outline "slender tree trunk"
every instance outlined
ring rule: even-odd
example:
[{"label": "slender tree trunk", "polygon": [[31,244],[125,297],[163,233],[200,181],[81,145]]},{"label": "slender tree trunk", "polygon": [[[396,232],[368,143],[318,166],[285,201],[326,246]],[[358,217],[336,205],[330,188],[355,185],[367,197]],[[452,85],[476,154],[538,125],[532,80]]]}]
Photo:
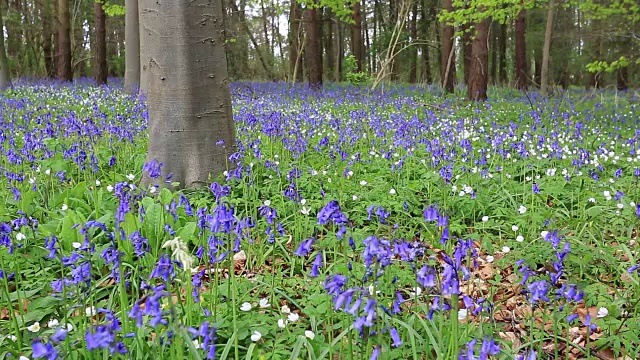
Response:
[{"label": "slender tree trunk", "polygon": [[56,76],[55,61],[55,55],[53,51],[53,42],[54,34],[52,26],[53,18],[53,13],[50,2],[49,0],[38,0],[38,5],[40,8],[40,16],[41,20],[43,41],[42,45],[44,56],[44,61],[46,76],[52,78]]},{"label": "slender tree trunk", "polygon": [[379,32],[378,30],[381,26],[381,21],[379,21],[379,17],[381,17],[379,7],[380,9],[379,0],[374,0],[373,13],[373,18],[374,22],[373,29],[373,35],[374,43],[371,45],[373,46],[372,53],[375,53],[372,57],[372,66],[370,70],[370,74],[377,73],[378,71],[378,57],[380,45],[378,40],[377,42]]},{"label": "slender tree trunk", "polygon": [[334,79],[335,64],[335,60],[333,44],[334,44],[333,39],[332,12],[328,7],[325,10],[325,15],[322,26],[324,34],[324,39],[323,43],[325,51],[325,59],[327,71],[327,79]]},{"label": "slender tree trunk", "polygon": [[[399,19],[399,13],[401,10],[401,4],[399,4],[399,0],[389,0],[389,14],[390,12],[389,20],[390,28],[394,29],[402,19]],[[399,63],[400,63],[399,59],[394,56],[391,60],[391,64],[390,68],[391,70],[390,77],[390,81],[394,82],[398,81],[399,75]]]},{"label": "slender tree trunk", "polygon": [[626,66],[617,70],[617,89],[620,91],[626,91],[629,87],[629,80],[628,67]]},{"label": "slender tree trunk", "polygon": [[491,28],[490,35],[491,36],[490,41],[490,55],[491,59],[490,64],[490,82],[494,85],[498,85],[497,72],[498,45],[498,31],[499,27],[497,22],[493,21],[492,20],[490,28]]},{"label": "slender tree trunk", "polygon": [[[144,30],[141,35],[143,81],[148,82],[149,142],[147,152],[147,162],[156,161],[162,164],[162,177],[172,174],[171,181],[180,183],[180,187],[193,187],[208,186],[211,180],[227,169],[228,155],[234,152],[235,139],[224,42],[224,28],[222,0],[195,0],[175,2],[171,1],[140,0],[140,21]],[[142,183],[164,185],[164,179],[156,179],[145,176]]]},{"label": "slender tree trunk", "polygon": [[[0,36],[0,92],[4,92],[4,91],[12,86],[9,69],[7,55],[5,47],[5,40],[4,36]],[[5,14],[2,4],[3,1],[0,1],[0,28],[3,29],[4,27],[4,23],[3,19]]]},{"label": "slender tree trunk", "polygon": [[369,33],[369,23],[366,15],[367,13],[367,6],[366,2],[362,4],[361,12],[364,12],[365,16],[361,18],[363,38],[364,38],[363,47],[363,71],[367,71],[368,74],[371,74],[371,54],[370,50],[371,43]]},{"label": "slender tree trunk", "polygon": [[506,67],[507,60],[506,59],[506,54],[507,32],[507,28],[506,24],[500,24],[500,34],[498,48],[499,46],[499,70],[498,68],[499,74],[500,82],[503,86],[508,84],[508,81]]},{"label": "slender tree trunk", "polygon": [[[437,11],[438,0],[432,0],[432,5],[429,10],[429,17],[433,24],[433,34],[435,38],[435,43],[438,44],[436,48],[436,53],[432,57],[428,58],[431,62],[435,62],[436,69],[441,69],[442,67],[441,62],[443,58],[443,52],[442,45],[443,43],[442,38],[442,34],[440,30],[440,24],[437,18]],[[432,69],[428,68],[430,75]],[[429,55],[429,50],[425,54]],[[428,48],[427,44],[424,46]]]},{"label": "slender tree trunk", "polygon": [[547,95],[547,89],[549,81],[549,61],[552,35],[553,23],[555,8],[554,0],[549,0],[544,40],[542,60],[541,70],[540,93],[543,97]]},{"label": "slender tree trunk", "polygon": [[318,9],[314,7],[310,7],[306,10],[307,20],[307,29],[308,39],[306,53],[307,57],[308,79],[310,88],[318,90],[317,89],[321,88],[323,77],[322,71],[323,67],[322,65],[321,30],[320,23],[318,20]]},{"label": "slender tree trunk", "polygon": [[297,1],[295,0],[291,0],[289,23],[289,59],[290,75],[293,82],[302,82],[303,78],[302,69],[300,65],[302,57],[300,55],[298,51],[301,40],[301,10]]},{"label": "slender tree trunk", "polygon": [[417,22],[418,10],[417,3],[413,3],[412,12],[410,21],[409,25],[409,29],[412,45],[409,49],[408,53],[410,58],[409,72],[408,81],[412,84],[416,83],[417,79],[417,55],[418,57],[417,48],[417,40],[418,35],[417,28]]},{"label": "slender tree trunk", "polygon": [[462,39],[463,67],[464,73],[464,82],[468,87],[469,81],[469,77],[472,66],[472,61],[473,41],[472,36],[475,30],[475,26],[471,24],[465,24],[460,28],[463,32]]},{"label": "slender tree trunk", "polygon": [[536,49],[534,55],[534,62],[535,60],[534,69],[534,78],[533,78],[535,86],[539,88],[540,87],[541,77],[541,69],[542,57],[542,53],[541,49]]},{"label": "slender tree trunk", "polygon": [[363,51],[362,38],[361,15],[361,7],[360,0],[358,0],[353,3],[352,9],[353,11],[353,23],[351,27],[351,45],[352,47],[351,52],[355,58],[356,62],[356,72],[361,72],[363,69],[362,62],[363,64]]},{"label": "slender tree trunk", "polygon": [[95,51],[94,74],[95,80],[98,85],[105,84],[107,83],[107,68],[106,45],[106,15],[103,8],[103,4],[100,2],[94,2],[94,15],[95,37]]},{"label": "slender tree trunk", "polygon": [[[261,13],[262,27],[265,44],[266,48],[271,50],[270,40],[269,39],[268,26],[268,22],[267,15],[264,4],[264,0],[260,0]],[[271,58],[273,58],[273,52],[270,52]]]},{"label": "slender tree trunk", "polygon": [[[589,41],[590,53],[592,61],[596,61],[601,60],[602,56],[602,48],[601,50],[602,43],[602,39],[601,32],[603,27],[602,24],[602,20],[598,19],[593,19],[590,24],[591,40]],[[587,89],[591,88],[596,89],[602,87],[602,75],[599,71],[595,73],[588,73],[587,76],[588,76]]]},{"label": "slender tree trunk", "polygon": [[[455,64],[455,54],[454,43],[455,37],[453,25],[444,24],[443,28],[442,41],[441,78],[443,87],[445,92],[450,93],[454,92]],[[452,0],[443,0],[443,8],[448,11],[452,12],[453,10]]]},{"label": "slender tree trunk", "polygon": [[528,80],[528,75],[526,57],[525,41],[526,17],[526,9],[521,9],[517,17],[515,23],[515,76],[516,88],[520,90],[527,90]]},{"label": "slender tree trunk", "polygon": [[490,23],[489,19],[485,19],[475,24],[476,32],[472,47],[472,60],[471,69],[469,77],[468,92],[467,96],[469,100],[478,101],[483,101],[487,99],[488,75],[488,52],[487,41]]},{"label": "slender tree trunk", "polygon": [[125,0],[125,80],[124,84],[127,89],[136,91],[140,85],[140,32],[138,6],[138,0]]},{"label": "slender tree trunk", "polygon": [[58,16],[59,22],[58,26],[56,50],[57,52],[57,63],[58,79],[64,81],[72,81],[71,46],[70,23],[69,3],[68,0],[58,0]]},{"label": "slender tree trunk", "polygon": [[342,63],[343,57],[343,28],[339,19],[338,20],[337,16],[334,22],[336,36],[334,37],[335,41],[335,57],[336,70],[334,76],[334,81],[339,83],[342,79],[342,71],[343,67]]},{"label": "slender tree trunk", "polygon": [[[267,78],[274,80],[273,70],[268,59],[267,60],[267,55],[263,53],[262,48],[259,46],[255,37],[251,31],[245,19],[242,23],[243,28],[245,33],[249,38],[257,54],[259,60],[265,71]],[[233,12],[239,13],[240,11],[237,5],[234,1],[229,1]],[[242,11],[244,12],[244,8]],[[222,0],[215,0],[220,1]]]},{"label": "slender tree trunk", "polygon": [[421,45],[422,56],[422,60],[421,81],[430,84],[433,82],[432,76],[430,58],[430,50],[429,46],[427,42],[429,38],[429,23],[434,20],[428,16],[431,14],[428,12],[426,0],[421,0],[420,9],[420,32],[421,40],[426,43]]},{"label": "slender tree trunk", "polygon": [[20,19],[22,11],[21,0],[0,0],[1,1],[5,1],[7,12],[7,17],[4,23],[7,35],[7,42],[6,44],[8,55],[14,62],[14,70],[21,75],[24,66],[22,62],[23,32],[23,25]]}]

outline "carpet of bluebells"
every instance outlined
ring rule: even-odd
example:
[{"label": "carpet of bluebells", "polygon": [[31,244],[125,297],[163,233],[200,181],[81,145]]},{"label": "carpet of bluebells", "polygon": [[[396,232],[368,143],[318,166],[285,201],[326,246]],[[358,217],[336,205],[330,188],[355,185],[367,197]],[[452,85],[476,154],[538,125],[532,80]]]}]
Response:
[{"label": "carpet of bluebells", "polygon": [[640,110],[637,94],[571,92],[549,99],[496,89],[487,103],[470,104],[454,97],[443,97],[437,88],[395,87],[375,91],[331,84],[321,92],[284,84],[235,84],[231,86],[238,144],[229,146],[229,169],[202,188],[171,192],[167,187],[140,186],[141,177],[157,178],[163,164],[145,161],[147,113],[143,99],[121,92],[118,87],[96,87],[80,82],[72,85],[24,83],[0,96],[0,196],[0,358],[5,359],[335,359],[637,359],[640,351],[640,248],[636,240],[640,219]]}]

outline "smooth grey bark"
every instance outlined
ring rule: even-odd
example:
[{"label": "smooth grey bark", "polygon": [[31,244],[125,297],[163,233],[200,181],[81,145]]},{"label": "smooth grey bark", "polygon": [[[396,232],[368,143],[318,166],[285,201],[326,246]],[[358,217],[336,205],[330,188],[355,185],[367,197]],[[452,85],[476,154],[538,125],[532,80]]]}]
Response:
[{"label": "smooth grey bark", "polygon": [[125,80],[124,82],[125,88],[133,91],[137,90],[140,85],[140,32],[138,6],[138,0],[125,0]]},{"label": "smooth grey bark", "polygon": [[540,93],[543,97],[547,95],[547,91],[549,79],[549,62],[552,34],[554,14],[555,8],[554,0],[549,0],[546,26],[544,40],[542,60],[541,70],[540,89]]},{"label": "smooth grey bark", "polygon": [[[180,182],[179,187],[197,187],[210,184],[211,179],[227,169],[228,156],[234,152],[235,138],[227,69],[222,0],[140,0],[142,75],[143,86],[147,89],[147,100],[149,116],[149,141],[147,153],[147,162],[154,160],[163,164],[162,171],[163,178],[172,173],[171,182]],[[144,178],[144,184],[161,184],[163,180]]]},{"label": "smooth grey bark", "polygon": [[[12,83],[11,82],[7,56],[5,46],[4,36],[0,36],[0,92],[12,87]],[[0,1],[0,28],[4,28],[3,13],[2,7]]]}]

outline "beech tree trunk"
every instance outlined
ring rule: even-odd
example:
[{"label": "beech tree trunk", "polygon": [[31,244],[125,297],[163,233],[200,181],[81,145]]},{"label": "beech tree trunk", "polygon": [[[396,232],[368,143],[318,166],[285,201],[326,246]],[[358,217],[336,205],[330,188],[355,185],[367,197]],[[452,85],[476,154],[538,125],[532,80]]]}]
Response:
[{"label": "beech tree trunk", "polygon": [[323,67],[322,63],[321,32],[320,22],[318,20],[318,8],[310,7],[306,10],[307,20],[307,30],[308,38],[306,52],[307,59],[308,77],[309,87],[316,90],[322,87],[322,71]]},{"label": "beech tree trunk", "polygon": [[95,51],[94,74],[95,81],[99,85],[107,83],[107,72],[106,39],[106,15],[102,3],[96,1],[94,4],[94,15],[95,37]]},{"label": "beech tree trunk", "polygon": [[501,84],[504,85],[508,84],[508,81],[506,67],[506,52],[507,32],[507,28],[506,24],[500,24],[500,33],[498,45],[499,49],[499,76]]},{"label": "beech tree trunk", "polygon": [[489,19],[485,19],[475,24],[476,32],[472,47],[472,59],[471,70],[469,76],[468,92],[467,96],[469,100],[478,101],[483,101],[487,99],[488,75],[488,50],[487,41],[490,23]]},{"label": "beech tree trunk", "polygon": [[528,79],[528,75],[526,59],[525,38],[525,31],[526,9],[521,9],[515,22],[515,76],[516,88],[520,90],[527,90]]},{"label": "beech tree trunk", "polygon": [[[4,91],[12,86],[11,82],[7,56],[5,45],[5,41],[4,36],[0,36],[0,92],[4,92]],[[2,8],[2,1],[0,1],[0,28],[3,29],[4,27],[4,22],[3,18],[4,12]]]},{"label": "beech tree trunk", "polygon": [[363,49],[362,32],[361,7],[360,0],[354,2],[352,7],[353,11],[353,23],[351,27],[351,51],[356,61],[356,72],[361,72],[363,69],[362,62],[363,64]]},{"label": "beech tree trunk", "polygon": [[[442,86],[445,92],[450,93],[454,92],[455,65],[454,32],[453,26],[445,23],[443,27],[441,62],[441,80]],[[453,11],[452,0],[443,0],[443,8],[448,11]]]},{"label": "beech tree trunk", "polygon": [[141,81],[140,76],[140,29],[138,7],[138,0],[125,0],[125,77],[124,84],[126,88],[132,91],[136,91],[140,85]]},{"label": "beech tree trunk", "polygon": [[541,66],[540,93],[543,97],[547,95],[547,89],[549,81],[549,61],[551,45],[552,34],[554,14],[555,10],[554,5],[554,0],[549,0],[548,9],[545,32],[543,48],[542,62]]},{"label": "beech tree trunk", "polygon": [[408,82],[412,84],[416,83],[417,79],[417,55],[418,57],[416,41],[417,43],[417,20],[418,10],[417,3],[414,3],[410,20],[409,27],[411,42],[414,43],[409,49],[410,62],[409,71]]},{"label": "beech tree trunk", "polygon": [[498,45],[498,38],[497,34],[498,26],[498,22],[492,21],[490,26],[491,30],[490,33],[491,37],[489,41],[490,50],[490,82],[494,85],[498,85],[497,72]]},{"label": "beech tree trunk", "polygon": [[334,46],[333,38],[332,13],[328,7],[325,10],[325,15],[323,21],[322,27],[324,35],[323,38],[323,44],[325,51],[325,60],[327,71],[327,76],[330,80],[333,78],[335,69],[335,60],[334,51],[333,44]]},{"label": "beech tree trunk", "polygon": [[[154,160],[163,164],[162,174],[165,179],[171,173],[171,182],[179,182],[181,187],[193,187],[208,186],[211,180],[227,169],[228,156],[234,152],[235,138],[234,125],[232,116],[226,57],[222,0],[140,0],[142,66],[142,80],[146,83],[149,118],[149,141],[147,153],[147,162]],[[145,176],[144,184],[164,184],[164,179],[156,179]]]},{"label": "beech tree trunk", "polygon": [[429,46],[426,42],[429,38],[429,22],[435,20],[430,17],[430,13],[428,12],[426,0],[421,0],[421,4],[420,15],[421,18],[420,23],[420,29],[422,41],[425,41],[425,44],[421,45],[422,55],[422,60],[421,81],[430,84],[433,82],[432,76],[430,60],[430,51]]},{"label": "beech tree trunk", "polygon": [[291,0],[289,24],[289,59],[290,77],[293,82],[303,82],[302,61],[302,57],[299,51],[299,46],[300,48],[302,40],[301,11],[300,6],[296,0]]},{"label": "beech tree trunk", "polygon": [[334,74],[334,81],[339,83],[342,79],[342,71],[343,67],[342,63],[343,59],[343,28],[339,19],[337,17],[332,25],[335,27],[335,36],[334,38],[335,42],[334,46],[335,50],[335,58],[336,70]]},{"label": "beech tree trunk", "polygon": [[53,12],[49,0],[38,0],[37,4],[39,8],[40,16],[42,27],[42,34],[43,38],[42,47],[44,55],[44,61],[46,76],[52,78],[56,76],[55,63],[55,55],[53,51],[53,44],[54,34],[52,26],[53,18]]},{"label": "beech tree trunk", "polygon": [[72,69],[70,23],[69,0],[58,0],[58,16],[59,24],[58,22],[57,42],[56,46],[57,50],[57,75],[59,80],[66,81],[72,81]]},{"label": "beech tree trunk", "polygon": [[463,32],[462,39],[463,66],[464,76],[464,82],[467,86],[469,83],[469,77],[472,66],[472,53],[473,41],[472,36],[476,28],[470,24],[465,24],[460,28]]}]

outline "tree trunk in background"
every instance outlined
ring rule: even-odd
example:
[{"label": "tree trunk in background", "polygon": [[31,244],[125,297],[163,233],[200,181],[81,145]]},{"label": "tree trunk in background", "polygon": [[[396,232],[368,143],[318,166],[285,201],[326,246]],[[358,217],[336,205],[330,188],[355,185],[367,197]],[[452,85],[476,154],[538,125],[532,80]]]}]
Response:
[{"label": "tree trunk in background", "polygon": [[249,69],[249,61],[248,40],[244,33],[242,24],[246,21],[244,12],[245,6],[245,1],[241,0],[238,8],[242,11],[236,12],[230,9],[235,8],[229,4],[236,0],[224,0],[229,9],[225,13],[226,17],[225,22],[226,27],[225,30],[228,70],[230,78],[233,80],[247,79],[251,77]]},{"label": "tree trunk in background", "polygon": [[42,32],[43,40],[42,47],[44,55],[44,61],[46,76],[52,78],[56,76],[55,61],[55,55],[53,51],[53,44],[54,34],[52,26],[53,18],[53,13],[50,2],[49,0],[38,0],[37,4],[39,9],[42,27]]},{"label": "tree trunk in background", "polygon": [[430,60],[430,51],[429,47],[426,43],[429,38],[429,23],[434,20],[428,16],[430,16],[427,7],[426,0],[421,0],[420,11],[420,34],[421,40],[425,42],[425,44],[421,45],[422,55],[422,60],[421,81],[430,84],[433,82]]},{"label": "tree trunk in background", "polygon": [[469,100],[478,101],[482,101],[487,99],[488,76],[488,52],[487,41],[490,23],[489,19],[485,19],[475,25],[476,30],[475,39],[473,40],[472,51],[471,70],[469,76],[468,92],[467,96]]},{"label": "tree trunk in background", "polygon": [[472,40],[475,30],[475,26],[472,26],[472,24],[465,24],[461,26],[461,31],[463,31],[462,38],[463,67],[464,75],[464,83],[468,86],[470,80],[469,77],[472,66],[473,38]]},{"label": "tree trunk in background", "polygon": [[271,67],[272,63],[271,61],[273,58],[274,53],[270,43],[269,35],[268,30],[268,21],[266,12],[264,4],[264,0],[260,0],[261,16],[263,34],[265,47],[269,50],[268,54],[269,54],[267,61],[270,67]]},{"label": "tree trunk in background", "polygon": [[353,12],[353,23],[351,27],[351,52],[355,58],[356,62],[356,72],[361,72],[363,69],[362,62],[363,64],[363,47],[362,38],[361,15],[360,11],[361,7],[360,0],[356,0],[352,6]]},{"label": "tree trunk in background", "polygon": [[497,73],[498,44],[498,34],[499,24],[495,21],[491,21],[490,29],[491,28],[490,34],[491,38],[490,37],[489,43],[490,49],[489,49],[491,61],[490,62],[490,68],[489,75],[491,84],[496,85],[498,84]]},{"label": "tree trunk in background", "polygon": [[534,55],[534,59],[535,63],[534,66],[534,72],[533,81],[536,87],[540,88],[541,76],[541,69],[542,57],[542,53],[541,49],[536,49]]},{"label": "tree trunk in background", "polygon": [[377,54],[379,53],[378,49],[380,48],[378,35],[380,34],[381,30],[379,30],[381,27],[381,20],[380,7],[379,0],[374,0],[373,7],[373,18],[374,22],[373,27],[373,37],[372,52],[376,53],[372,58],[372,66],[370,70],[370,74],[377,73],[379,69],[378,70],[378,65]]},{"label": "tree trunk in background", "polygon": [[343,47],[343,28],[339,19],[338,20],[337,16],[333,24],[335,28],[335,57],[336,70],[334,76],[334,81],[339,83],[342,79],[343,62],[342,64],[344,48]]},{"label": "tree trunk in background", "polygon": [[[228,154],[234,152],[235,139],[226,61],[222,1],[200,0],[183,1],[176,3],[172,1],[142,0],[140,4],[141,40],[143,81],[148,83],[149,141],[147,153],[147,162],[154,160],[163,164],[162,175],[173,174],[171,181],[180,183],[180,187],[192,187],[209,186],[211,179],[227,170]],[[163,184],[165,179],[152,179],[146,176],[142,179],[145,184]],[[187,39],[199,39],[194,42]]]},{"label": "tree trunk in background", "polygon": [[[262,49],[257,42],[256,38],[251,31],[245,18],[241,25],[245,33],[249,38],[257,54],[257,56],[263,68],[268,79],[273,80],[275,79],[272,69],[268,60]],[[236,13],[241,13],[235,1],[230,1],[231,9]],[[242,11],[244,12],[244,8]]]},{"label": "tree trunk in background", "polygon": [[[441,73],[441,83],[445,92],[450,93],[454,92],[455,65],[454,32],[454,27],[445,23],[443,27],[442,42],[441,67],[440,71]],[[448,11],[453,11],[452,0],[443,0],[443,8]]]},{"label": "tree trunk in background", "polygon": [[335,59],[333,45],[334,44],[333,39],[332,12],[328,7],[325,10],[325,15],[322,26],[324,34],[324,39],[323,43],[325,51],[325,60],[327,67],[327,79],[334,79],[335,63]]},{"label": "tree trunk in background", "polygon": [[307,22],[307,30],[308,38],[306,51],[309,87],[316,90],[322,87],[322,71],[323,67],[322,63],[321,32],[320,22],[318,20],[318,12],[316,8],[310,7],[306,10]]},{"label": "tree trunk in background", "polygon": [[541,69],[540,92],[542,96],[547,96],[547,88],[549,81],[549,61],[551,45],[552,34],[554,14],[555,10],[554,5],[554,0],[549,0],[544,40],[542,60]]},{"label": "tree trunk in background", "polygon": [[70,23],[69,0],[58,0],[58,16],[59,22],[58,26],[56,50],[57,52],[57,76],[59,80],[66,81],[72,81],[72,69]]},{"label": "tree trunk in background", "polygon": [[[392,32],[394,28],[400,20],[398,17],[401,7],[401,6],[398,2],[403,0],[389,0],[389,27]],[[390,80],[393,82],[398,81],[399,75],[399,62],[400,64],[399,58],[394,56],[391,60],[391,64],[390,69],[391,69],[390,76]]]},{"label": "tree trunk in background", "polygon": [[14,62],[14,72],[21,74],[23,67],[22,61],[23,51],[22,52],[23,45],[23,24],[19,19],[22,13],[22,5],[20,0],[3,0],[7,6],[5,15],[6,19],[4,23],[7,35],[7,44],[6,44],[8,55]]},{"label": "tree trunk in background", "polygon": [[[598,61],[602,59],[602,38],[601,31],[603,31],[602,20],[598,19],[594,19],[591,21],[590,28],[591,38],[589,42],[591,61]],[[594,73],[586,72],[587,80],[586,84],[587,90],[591,88],[594,89],[600,88],[602,84],[602,74],[599,72]]]},{"label": "tree trunk in background", "polygon": [[140,29],[138,7],[138,0],[125,0],[125,77],[124,84],[126,88],[132,91],[136,91],[141,84],[140,73]]},{"label": "tree trunk in background", "polygon": [[362,19],[361,24],[362,22],[362,31],[364,40],[363,43],[363,71],[367,71],[368,74],[371,74],[371,58],[372,58],[370,50],[371,48],[371,42],[369,32],[369,25],[368,20],[366,15],[367,13],[367,6],[366,1],[363,5],[363,8],[361,8],[361,12],[364,11],[365,15]]},{"label": "tree trunk in background", "polygon": [[521,9],[517,17],[515,23],[515,76],[516,88],[520,90],[527,90],[528,80],[528,75],[526,57],[525,41],[526,9]]},{"label": "tree trunk in background", "polygon": [[[11,82],[7,56],[5,46],[5,41],[4,36],[0,36],[0,92],[4,92],[4,91],[12,86]],[[2,3],[0,0],[0,28],[4,29],[4,23],[3,19],[4,17],[4,13]]]},{"label": "tree trunk in background", "polygon": [[617,70],[617,89],[620,91],[624,91],[628,90],[629,86],[629,82],[628,67],[626,66]]},{"label": "tree trunk in background", "polygon": [[508,82],[506,67],[506,52],[507,30],[507,24],[500,24],[500,34],[498,43],[499,51],[499,67],[498,67],[500,82],[504,87]]},{"label": "tree trunk in background", "polygon": [[[443,58],[442,39],[442,35],[440,29],[440,24],[437,18],[437,13],[438,11],[436,7],[439,2],[436,0],[432,0],[433,4],[429,9],[429,17],[433,24],[433,33],[435,37],[435,43],[438,44],[435,54],[429,58],[430,62],[435,62],[435,66],[437,69],[442,68],[441,62]],[[429,50],[425,53],[429,56]],[[432,69],[429,69],[430,74]],[[429,47],[425,45],[425,47]]]},{"label": "tree trunk in background", "polygon": [[103,4],[100,2],[94,2],[94,15],[95,37],[95,46],[94,77],[97,84],[99,85],[107,83],[107,68],[106,45],[106,15],[104,11]]},{"label": "tree trunk in background", "polygon": [[296,0],[291,0],[289,23],[289,59],[290,77],[293,82],[303,82],[303,75],[301,61],[302,63],[302,57],[298,50],[301,45],[302,38],[301,13],[300,6]]},{"label": "tree trunk in background", "polygon": [[417,20],[418,10],[417,3],[413,3],[412,12],[410,21],[409,25],[409,29],[412,45],[409,49],[408,53],[410,58],[408,82],[412,84],[416,83],[417,79],[417,55],[418,57],[417,48]]}]

